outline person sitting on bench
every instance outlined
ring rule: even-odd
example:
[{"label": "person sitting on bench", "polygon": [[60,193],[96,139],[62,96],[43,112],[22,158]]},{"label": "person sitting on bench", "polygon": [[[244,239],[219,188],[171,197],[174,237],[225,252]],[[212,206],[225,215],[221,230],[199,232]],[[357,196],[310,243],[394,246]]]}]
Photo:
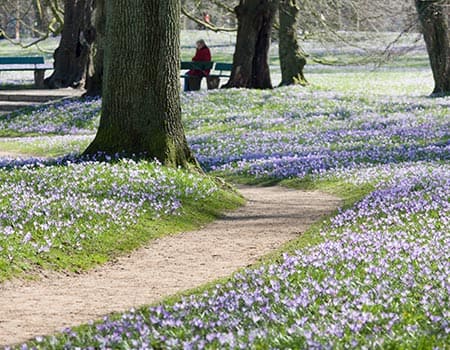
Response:
[{"label": "person sitting on bench", "polygon": [[[196,41],[197,50],[195,55],[192,59],[193,62],[211,62],[212,58],[211,52],[203,39]],[[201,78],[209,76],[210,70],[190,70],[186,75],[184,87],[184,91],[191,91],[189,84],[190,77],[197,77],[201,82]]]}]

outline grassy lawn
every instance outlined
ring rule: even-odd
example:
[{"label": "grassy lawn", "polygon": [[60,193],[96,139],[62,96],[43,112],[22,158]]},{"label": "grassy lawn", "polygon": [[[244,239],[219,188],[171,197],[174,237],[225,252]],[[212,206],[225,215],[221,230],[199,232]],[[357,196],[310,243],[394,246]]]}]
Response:
[{"label": "grassy lawn", "polygon": [[[230,278],[168,299],[160,304],[141,308],[30,343],[39,349],[82,348],[211,348],[328,348],[445,349],[450,340],[449,252],[450,152],[449,98],[431,99],[427,97],[432,89],[432,78],[423,55],[414,56],[403,67],[400,60],[374,72],[365,67],[330,68],[313,65],[308,73],[311,86],[282,88],[271,91],[231,90],[182,94],[183,118],[189,142],[203,168],[212,176],[221,176],[233,182],[263,186],[276,184],[302,189],[326,191],[340,196],[345,202],[340,211],[313,227],[305,234],[251,268],[240,271]],[[27,160],[0,157],[0,178],[4,184],[0,205],[7,214],[0,217],[0,225],[15,232],[3,238],[0,255],[18,262],[8,275],[36,265],[53,268],[86,268],[126,249],[132,249],[155,235],[175,231],[213,217],[216,212],[238,205],[242,200],[224,190],[208,177],[200,177],[146,163],[66,163],[58,157],[79,153],[94,135],[99,118],[100,100],[72,101],[43,108],[31,109],[0,118],[1,149],[37,156],[51,155],[64,165],[27,165]],[[64,226],[74,207],[82,215],[66,231]],[[111,212],[90,212],[105,200],[112,201]],[[170,188],[147,202],[148,188],[163,188]],[[51,213],[51,230],[41,221],[42,210]],[[112,227],[105,227],[105,217],[117,217]],[[27,233],[32,221],[38,222],[29,241]],[[108,241],[117,234],[124,239],[118,244]],[[211,214],[199,217],[202,208],[212,208]],[[99,249],[95,242],[105,242],[107,249]],[[91,232],[93,237],[81,237],[80,232]],[[170,215],[174,205],[179,215]],[[178,197],[179,189],[189,195]],[[228,40],[220,37],[215,44]],[[77,200],[68,202],[69,194]],[[131,218],[123,212],[137,214]]]}]

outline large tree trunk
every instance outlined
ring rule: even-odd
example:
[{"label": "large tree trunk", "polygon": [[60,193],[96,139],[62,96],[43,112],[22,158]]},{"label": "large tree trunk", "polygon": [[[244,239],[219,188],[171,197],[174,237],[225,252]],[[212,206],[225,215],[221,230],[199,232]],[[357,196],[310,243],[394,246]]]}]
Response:
[{"label": "large tree trunk", "polygon": [[257,88],[261,89],[272,88],[268,59],[271,37],[271,33],[275,16],[277,9],[277,0],[240,0],[239,4],[235,9],[238,21],[238,30],[236,47],[233,62],[233,68],[229,82],[223,87],[230,88]]},{"label": "large tree trunk", "polygon": [[65,0],[64,11],[64,25],[60,43],[54,54],[54,71],[52,75],[45,80],[45,85],[50,88],[81,87],[84,83],[90,48],[90,43],[92,43],[92,34],[90,26],[90,21],[92,4],[92,0]]},{"label": "large tree trunk", "polygon": [[180,85],[179,81],[180,43],[180,0],[107,0],[106,5],[106,36],[102,114],[99,129],[95,139],[85,152],[87,155],[102,152],[109,154],[123,153],[127,155],[143,155],[150,159],[157,159],[166,165],[186,167],[196,163],[186,141],[181,119]]},{"label": "large tree trunk", "polygon": [[450,95],[450,33],[449,28],[450,0],[439,1],[437,0],[416,0],[416,5],[422,27],[424,38],[426,43],[434,78],[435,84],[433,95],[437,96],[446,95]]},{"label": "large tree trunk", "polygon": [[279,7],[280,28],[279,29],[279,49],[280,63],[282,75],[282,81],[280,85],[285,85],[300,84],[305,85],[307,82],[305,78],[303,70],[306,64],[306,59],[299,46],[297,33],[300,10],[298,4],[298,0],[280,0]]},{"label": "large tree trunk", "polygon": [[87,69],[86,84],[86,96],[100,96],[102,91],[103,71],[105,37],[106,23],[106,17],[105,0],[93,0],[92,23],[93,31],[94,35],[93,36],[94,41],[91,46]]}]

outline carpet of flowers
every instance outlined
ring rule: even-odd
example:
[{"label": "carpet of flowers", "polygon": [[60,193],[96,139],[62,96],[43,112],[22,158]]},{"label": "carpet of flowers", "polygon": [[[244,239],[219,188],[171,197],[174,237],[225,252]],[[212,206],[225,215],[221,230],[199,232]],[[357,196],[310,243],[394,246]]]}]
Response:
[{"label": "carpet of flowers", "polygon": [[[448,99],[429,100],[423,97],[385,97],[370,99],[362,95],[350,95],[319,91],[305,91],[292,88],[277,90],[273,92],[249,91],[212,92],[183,96],[184,118],[190,144],[202,166],[207,170],[248,176],[286,178],[322,174],[330,170],[355,168],[369,164],[383,164],[427,160],[449,160],[450,103]],[[88,100],[83,103],[69,100],[56,105],[18,115],[12,114],[0,120],[1,129],[12,133],[27,134],[31,133],[48,134],[58,133],[68,135],[64,142],[80,145],[76,135],[94,133],[98,124],[100,100]],[[85,145],[89,136],[80,144]],[[60,141],[57,147],[62,147]]]},{"label": "carpet of flowers", "polygon": [[[426,160],[448,160],[450,155],[450,119],[450,103],[448,99],[430,101],[425,98],[391,97],[371,100],[361,95],[346,95],[327,92],[300,92],[296,89],[280,89],[274,93],[254,92],[231,92],[236,97],[227,102],[223,94],[209,95],[206,103],[200,102],[205,112],[199,107],[195,108],[195,99],[188,100],[186,104],[193,113],[188,112],[187,128],[193,131],[189,140],[201,164],[208,170],[255,177],[301,178],[339,169],[357,168],[372,164],[384,164]],[[188,117],[195,116],[195,120]]]},{"label": "carpet of flowers", "polygon": [[162,215],[178,215],[184,201],[196,201],[212,195],[219,187],[210,179],[178,170],[165,168],[156,163],[140,162],[125,160],[115,163],[89,161],[74,163],[67,158],[52,165],[36,159],[28,160],[8,160],[0,170],[0,267],[23,263],[23,258],[48,254],[53,248],[69,253],[75,250],[82,250],[84,243],[108,232],[119,234],[137,222],[138,218],[145,213],[150,217],[156,218]]},{"label": "carpet of flowers", "polygon": [[72,134],[89,134],[94,133],[97,126],[101,105],[100,99],[94,99],[74,100],[68,99],[57,103],[43,106],[36,108],[31,108],[11,113],[4,116],[0,116],[0,125],[1,135],[46,134],[59,134],[63,135]]},{"label": "carpet of flowers", "polygon": [[[268,93],[261,91],[246,91],[212,92],[183,95],[184,118],[189,142],[199,161],[207,171],[257,177],[293,178],[321,174],[338,169],[358,168],[365,165],[438,160],[449,160],[450,141],[449,130],[450,101],[444,98],[431,100],[423,97],[399,96],[369,98],[360,94],[348,94],[289,88]],[[98,124],[100,100],[88,100],[83,103],[71,100],[18,115],[12,114],[0,120],[0,129],[15,134],[60,134],[67,135],[65,139],[60,139],[55,147],[67,152],[71,145],[76,152],[90,141],[89,135],[93,135]],[[43,140],[36,140],[35,144],[41,144]]]}]

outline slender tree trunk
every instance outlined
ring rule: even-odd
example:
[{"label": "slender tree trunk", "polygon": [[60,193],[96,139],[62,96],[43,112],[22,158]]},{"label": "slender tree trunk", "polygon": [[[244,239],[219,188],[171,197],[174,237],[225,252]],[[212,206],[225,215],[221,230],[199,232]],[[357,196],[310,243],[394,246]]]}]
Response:
[{"label": "slender tree trunk", "polygon": [[238,30],[236,47],[233,62],[233,68],[229,82],[223,87],[230,88],[257,88],[261,89],[272,88],[268,59],[271,39],[271,33],[278,3],[278,0],[240,0],[239,4],[235,9],[238,21]]},{"label": "slender tree trunk", "polygon": [[449,29],[450,1],[448,0],[441,1],[433,0],[416,0],[416,6],[419,16],[421,25],[429,56],[435,83],[435,87],[433,93],[434,96],[450,95],[450,33]]},{"label": "slender tree trunk", "polygon": [[297,32],[298,26],[298,22],[300,11],[298,4],[298,0],[280,0],[279,7],[280,26],[279,31],[279,47],[280,63],[282,75],[282,81],[280,85],[287,85],[298,84],[305,85],[307,82],[305,78],[303,70],[307,62],[305,56],[302,52],[299,45]]},{"label": "slender tree trunk", "polygon": [[20,33],[21,27],[21,13],[20,0],[17,0],[16,3],[16,13],[15,32],[15,39],[18,41],[20,41],[21,37]]},{"label": "slender tree trunk", "polygon": [[81,87],[84,83],[86,75],[86,70],[92,38],[90,28],[92,0],[65,0],[64,11],[64,25],[59,46],[54,53],[54,71],[52,75],[45,80],[46,86],[50,88]]},{"label": "slender tree trunk", "polygon": [[99,129],[96,137],[85,153],[94,154],[101,152],[108,154],[124,153],[128,155],[141,154],[151,159],[157,159],[167,165],[188,167],[196,163],[187,143],[181,120],[180,86],[179,79],[180,45],[180,0],[107,0],[106,5],[106,36],[102,114]]},{"label": "slender tree trunk", "polygon": [[105,0],[93,0],[92,22],[93,32],[94,33],[93,38],[94,40],[92,44],[88,61],[86,81],[86,96],[100,96],[102,92],[103,70],[106,22],[106,17]]}]

